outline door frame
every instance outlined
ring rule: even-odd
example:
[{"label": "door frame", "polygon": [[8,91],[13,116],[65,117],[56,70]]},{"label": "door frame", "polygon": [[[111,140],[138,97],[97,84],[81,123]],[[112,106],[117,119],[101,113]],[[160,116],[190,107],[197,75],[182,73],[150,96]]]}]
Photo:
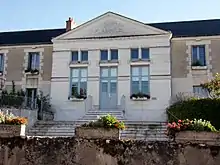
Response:
[{"label": "door frame", "polygon": [[[116,77],[114,78],[116,81],[116,108],[118,108],[118,67],[116,66],[102,66],[104,67],[100,67],[100,73],[99,86],[99,110],[103,109],[101,107],[101,100],[102,96],[101,98],[102,89],[101,85],[102,81],[102,75],[101,77],[102,72],[101,71],[103,68],[107,68],[108,70],[108,77],[105,78],[108,80],[108,84],[109,83],[111,79],[110,72],[111,74],[110,69],[111,68],[116,68]],[[107,108],[106,110],[108,110]]]}]

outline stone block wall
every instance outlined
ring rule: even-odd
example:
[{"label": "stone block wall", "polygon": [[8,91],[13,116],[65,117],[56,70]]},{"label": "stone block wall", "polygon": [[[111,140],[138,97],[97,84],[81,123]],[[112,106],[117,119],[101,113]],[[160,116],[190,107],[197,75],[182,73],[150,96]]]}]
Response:
[{"label": "stone block wall", "polygon": [[140,141],[101,140],[91,140],[71,138],[37,138],[27,139],[17,138],[0,138],[0,165],[16,164],[19,165],[91,165],[219,165],[220,163],[220,152],[219,154],[220,146],[214,146],[204,145],[185,143],[187,144],[181,144],[166,142],[157,142],[151,143]]}]

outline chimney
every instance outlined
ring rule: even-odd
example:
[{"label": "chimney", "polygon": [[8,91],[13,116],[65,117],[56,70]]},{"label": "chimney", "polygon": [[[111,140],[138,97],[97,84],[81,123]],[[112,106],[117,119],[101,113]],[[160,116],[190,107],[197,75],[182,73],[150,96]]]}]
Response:
[{"label": "chimney", "polygon": [[74,22],[73,19],[74,18],[69,17],[69,18],[66,22],[66,31],[70,31],[73,27]]}]

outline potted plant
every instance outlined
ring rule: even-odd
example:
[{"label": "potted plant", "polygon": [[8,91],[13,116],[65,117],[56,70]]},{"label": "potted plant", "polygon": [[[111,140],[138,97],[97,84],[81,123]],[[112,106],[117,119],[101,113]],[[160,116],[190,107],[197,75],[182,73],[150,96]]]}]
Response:
[{"label": "potted plant", "polygon": [[25,128],[28,121],[27,118],[23,117],[14,116],[13,114],[6,114],[2,112],[0,112],[0,137],[12,137],[25,136]]},{"label": "potted plant", "polygon": [[150,99],[150,95],[149,94],[145,94],[140,92],[136,94],[132,94],[130,97],[130,99],[131,99],[135,101],[135,100],[140,101],[144,101]]},{"label": "potted plant", "polygon": [[117,120],[117,118],[113,116],[108,114],[108,115],[100,117],[97,121],[93,121],[88,123],[86,123],[75,129],[75,133],[76,137],[90,139],[95,139],[99,138],[104,139],[119,139],[119,130],[121,130],[125,129],[125,127],[124,122]]},{"label": "potted plant", "polygon": [[193,119],[195,120],[191,120],[185,119],[187,120],[178,120],[177,124],[176,122],[169,123],[167,129],[167,133],[169,137],[174,139],[177,142],[181,142],[188,141],[193,142],[197,141],[202,141],[218,143],[220,144],[220,134],[218,130],[216,130],[214,126],[208,121],[200,119],[201,120]]},{"label": "potted plant", "polygon": [[192,67],[199,67],[203,66],[201,62],[199,60],[195,60],[197,61],[192,62]]},{"label": "potted plant", "polygon": [[84,89],[80,88],[80,93],[78,93],[76,88],[72,88],[72,96],[68,98],[70,99],[68,100],[75,101],[82,101],[86,99],[87,98],[86,89]]},{"label": "potted plant", "polygon": [[39,74],[39,70],[37,69],[33,69],[29,68],[25,70],[25,73],[37,74],[35,75]]}]

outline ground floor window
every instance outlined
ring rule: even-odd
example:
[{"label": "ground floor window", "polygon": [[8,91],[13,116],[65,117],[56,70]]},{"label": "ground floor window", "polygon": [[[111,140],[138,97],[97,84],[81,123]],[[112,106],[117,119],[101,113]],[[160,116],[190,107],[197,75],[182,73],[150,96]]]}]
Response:
[{"label": "ground floor window", "polygon": [[193,86],[193,93],[199,96],[200,97],[208,97],[209,95],[207,89],[205,89],[200,86]]},{"label": "ground floor window", "polygon": [[131,70],[131,95],[134,94],[142,93],[143,94],[147,94],[145,95],[149,94],[149,67],[147,66],[135,66],[133,67],[132,65]]},{"label": "ground floor window", "polygon": [[70,85],[71,83],[70,88],[71,86],[70,93],[71,97],[76,98],[84,98],[84,100],[87,96],[87,68],[72,68],[71,71],[71,78]]}]

